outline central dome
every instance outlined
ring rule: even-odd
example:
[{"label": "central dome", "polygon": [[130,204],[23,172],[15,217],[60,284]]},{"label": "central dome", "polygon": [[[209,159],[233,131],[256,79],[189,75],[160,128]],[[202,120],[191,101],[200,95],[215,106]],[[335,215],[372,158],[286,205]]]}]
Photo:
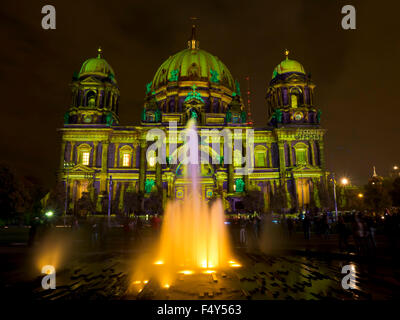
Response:
[{"label": "central dome", "polygon": [[223,62],[217,57],[201,49],[193,49],[190,48],[183,50],[170,57],[160,66],[155,75],[152,82],[152,89],[155,91],[171,82],[180,81],[201,81],[221,84],[232,91],[235,91],[235,82],[230,72]]}]

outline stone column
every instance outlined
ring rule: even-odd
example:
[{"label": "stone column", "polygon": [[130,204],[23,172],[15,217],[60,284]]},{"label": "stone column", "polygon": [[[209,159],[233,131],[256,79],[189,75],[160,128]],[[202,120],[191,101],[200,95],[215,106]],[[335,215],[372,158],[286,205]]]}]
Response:
[{"label": "stone column", "polygon": [[115,143],[114,146],[115,144],[115,152],[114,163],[114,167],[117,168],[118,166],[118,162],[119,158],[118,160],[119,148],[119,143]]},{"label": "stone column", "polygon": [[65,151],[66,146],[66,142],[63,140],[61,144],[60,165],[60,170],[64,170],[65,153],[66,149]]},{"label": "stone column", "polygon": [[311,157],[311,163],[314,167],[316,165],[315,152],[314,148],[315,144],[314,140],[310,140]]},{"label": "stone column", "polygon": [[234,171],[233,164],[228,164],[228,193],[233,193],[234,191],[233,184],[234,186]]},{"label": "stone column", "polygon": [[319,188],[319,183],[318,178],[314,178],[313,180],[312,178],[313,184],[313,194],[315,203],[317,208],[321,208],[321,202],[319,197],[318,186]]},{"label": "stone column", "polygon": [[162,191],[162,169],[161,165],[157,160],[156,167],[156,184],[158,188],[159,191]]},{"label": "stone column", "polygon": [[71,146],[70,155],[70,162],[75,162],[73,161],[74,159],[74,150],[75,142],[70,142]]},{"label": "stone column", "polygon": [[319,140],[320,161],[322,170],[326,171],[325,155],[324,146],[324,142],[322,138],[320,139],[322,140]]},{"label": "stone column", "polygon": [[97,167],[97,153],[98,143],[97,141],[93,143],[93,152],[92,167]]},{"label": "stone column", "polygon": [[101,169],[100,188],[100,192],[104,192],[105,190],[107,193],[107,181],[108,161],[108,153],[109,143],[107,142],[102,142],[102,152]]},{"label": "stone column", "polygon": [[140,192],[144,192],[145,190],[145,182],[146,162],[146,156],[147,144],[145,140],[141,140],[140,145],[140,162],[139,181],[139,190]]},{"label": "stone column", "polygon": [[271,143],[269,143],[268,146],[268,151],[267,149],[268,155],[269,167],[272,168],[273,168],[272,157],[272,152]]},{"label": "stone column", "polygon": [[282,177],[283,173],[284,175],[286,163],[285,162],[285,148],[284,150],[285,143],[284,141],[280,141],[278,142],[279,152],[279,165],[281,177]]},{"label": "stone column", "polygon": [[289,154],[290,162],[290,166],[294,167],[293,151],[292,143],[290,140],[288,143]]}]

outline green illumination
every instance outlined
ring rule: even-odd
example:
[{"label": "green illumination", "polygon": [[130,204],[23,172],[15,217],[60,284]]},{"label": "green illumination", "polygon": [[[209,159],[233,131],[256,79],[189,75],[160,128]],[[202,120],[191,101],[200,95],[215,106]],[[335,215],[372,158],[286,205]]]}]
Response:
[{"label": "green illumination", "polygon": [[175,69],[170,72],[170,76],[169,81],[173,82],[178,81],[179,70],[177,69]]},{"label": "green illumination", "polygon": [[55,214],[54,213],[53,211],[48,211],[45,213],[46,217],[50,218],[51,217]]},{"label": "green illumination", "polygon": [[155,184],[155,181],[152,179],[146,179],[145,184],[145,191],[146,193],[150,193],[152,189]]},{"label": "green illumination", "polygon": [[237,192],[244,192],[244,188],[245,184],[243,180],[244,179],[238,178],[240,179],[236,179],[235,182],[236,189],[234,190]]},{"label": "green illumination", "polygon": [[188,93],[187,97],[185,98],[184,102],[186,102],[190,100],[195,99],[203,103],[205,103],[204,102],[203,98],[202,98],[200,93],[196,91],[197,86],[195,85],[192,86],[192,91]]},{"label": "green illumination", "polygon": [[211,79],[209,80],[213,83],[219,83],[219,74],[216,70],[210,69]]},{"label": "green illumination", "polygon": [[150,82],[146,84],[146,94],[149,94],[151,91],[152,82]]}]

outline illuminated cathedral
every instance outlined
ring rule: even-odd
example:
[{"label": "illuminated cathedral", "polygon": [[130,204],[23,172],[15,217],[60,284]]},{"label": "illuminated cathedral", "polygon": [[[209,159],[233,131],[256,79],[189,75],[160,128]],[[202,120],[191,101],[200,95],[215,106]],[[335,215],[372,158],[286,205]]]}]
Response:
[{"label": "illuminated cathedral", "polygon": [[170,150],[171,136],[166,136],[166,163],[156,161],[156,153],[145,156],[151,142],[146,140],[147,131],[156,128],[167,130],[171,121],[176,122],[178,130],[185,128],[189,119],[195,118],[199,132],[203,129],[243,129],[243,140],[247,129],[254,129],[254,149],[251,155],[254,165],[253,171],[247,176],[235,169],[244,164],[236,160],[239,150],[233,150],[233,161],[229,164],[224,163],[224,149],[215,150],[209,145],[202,146],[215,161],[201,165],[201,192],[204,200],[222,197],[226,211],[235,212],[245,209],[242,200],[248,191],[255,190],[262,191],[266,211],[270,208],[271,198],[279,192],[284,195],[282,207],[288,210],[303,208],[311,202],[321,208],[320,187],[326,185],[327,177],[324,152],[324,138],[325,130],[320,127],[321,113],[314,100],[314,90],[315,86],[300,63],[289,58],[289,52],[285,50],[285,57],[274,69],[266,92],[265,117],[265,127],[254,128],[245,107],[240,86],[223,62],[217,57],[200,48],[194,27],[186,49],[171,56],[159,67],[151,81],[145,85],[145,95],[140,125],[121,125],[119,116],[120,104],[120,93],[115,72],[103,57],[100,48],[97,56],[84,62],[79,72],[74,74],[71,86],[72,94],[71,104],[64,117],[64,126],[59,131],[61,138],[61,156],[59,177],[68,195],[68,212],[75,212],[77,202],[86,193],[96,204],[97,211],[104,211],[101,206],[102,200],[110,198],[114,204],[112,213],[124,212],[124,198],[127,192],[135,192],[149,198],[154,193],[161,194],[163,205],[170,199],[183,199],[187,196],[189,182],[180,163],[171,161],[183,142],[178,140],[176,150]]}]

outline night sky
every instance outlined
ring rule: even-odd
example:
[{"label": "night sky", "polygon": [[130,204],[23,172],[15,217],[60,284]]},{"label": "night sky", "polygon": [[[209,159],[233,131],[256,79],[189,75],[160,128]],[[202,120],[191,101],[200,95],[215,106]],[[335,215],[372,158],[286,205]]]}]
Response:
[{"label": "night sky", "polygon": [[[190,36],[190,16],[199,17],[199,47],[219,57],[227,66],[235,78],[239,80],[244,92],[246,75],[251,76],[252,112],[257,127],[263,126],[267,123],[265,93],[274,68],[284,57],[283,52],[286,47],[290,50],[290,57],[302,63],[307,73],[311,73],[316,86],[316,106],[322,109],[322,126],[328,130],[326,138],[327,167],[339,175],[347,175],[354,184],[365,183],[372,172],[372,165],[376,166],[378,174],[385,175],[394,164],[400,165],[399,131],[400,107],[400,43],[398,34],[400,23],[398,16],[399,2],[375,1],[335,1],[331,0],[299,1],[182,1],[171,5],[172,1],[91,1],[41,1],[3,0],[0,5],[0,75],[1,93],[0,160],[12,165],[22,174],[37,176],[50,188],[55,182],[55,174],[59,161],[59,139],[56,129],[62,126],[64,114],[70,103],[70,84],[74,70],[78,71],[85,60],[96,55],[99,44],[103,49],[104,57],[114,69],[121,92],[120,113],[121,125],[138,125],[145,92],[145,84],[151,81],[157,69],[165,59],[186,47],[186,42]],[[341,7],[352,3],[357,9],[357,30],[342,30],[341,25]],[[57,15],[56,30],[42,30],[41,25],[41,7],[47,4],[55,5]]]}]

